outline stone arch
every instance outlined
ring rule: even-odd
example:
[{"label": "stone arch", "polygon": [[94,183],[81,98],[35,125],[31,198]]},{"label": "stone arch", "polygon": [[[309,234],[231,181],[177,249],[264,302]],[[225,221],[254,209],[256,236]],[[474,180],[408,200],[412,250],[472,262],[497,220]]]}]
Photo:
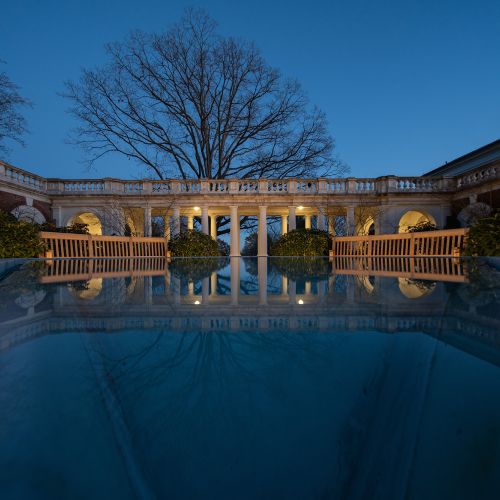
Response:
[{"label": "stone arch", "polygon": [[372,235],[376,234],[375,233],[375,221],[373,217],[369,215],[360,225],[357,234],[361,236]]},{"label": "stone arch", "polygon": [[409,210],[404,213],[399,220],[398,229],[398,233],[408,233],[408,226],[413,226],[420,223],[427,222],[437,225],[434,217],[427,212],[420,210]]},{"label": "stone arch", "polygon": [[45,216],[36,208],[32,206],[24,205],[19,205],[11,211],[11,214],[15,216],[19,220],[39,224],[46,222]]},{"label": "stone arch", "polygon": [[85,210],[78,213],[70,217],[67,222],[65,226],[69,226],[75,223],[87,224],[88,226],[89,233],[93,235],[103,235],[103,224],[99,215],[94,212],[89,210]]},{"label": "stone arch", "polygon": [[431,281],[415,280],[407,278],[403,278],[399,277],[398,280],[399,289],[404,296],[409,299],[419,299],[428,295],[432,294],[436,286],[436,283]]}]

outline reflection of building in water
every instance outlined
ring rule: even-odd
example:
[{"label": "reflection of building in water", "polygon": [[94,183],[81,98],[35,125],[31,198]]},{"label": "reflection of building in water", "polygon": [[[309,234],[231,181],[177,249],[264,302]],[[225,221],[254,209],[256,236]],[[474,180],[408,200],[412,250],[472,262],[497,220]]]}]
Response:
[{"label": "reflection of building in water", "polygon": [[[319,276],[298,276],[281,272],[268,260],[261,258],[250,274],[241,259],[232,259],[228,266],[205,276],[188,276],[171,269],[162,260],[162,269],[154,263],[152,271],[127,269],[123,266],[137,267],[132,263],[106,264],[108,271],[88,274],[86,281],[81,268],[74,274],[56,274],[56,268],[49,268],[49,273],[41,278],[41,282],[60,282],[57,286],[19,295],[15,300],[11,315],[0,326],[3,348],[47,332],[82,331],[110,331],[158,328],[170,331],[239,331],[244,329],[291,331],[381,331],[386,332],[421,331],[436,335],[459,331],[481,338],[491,344],[498,344],[497,336],[492,333],[500,326],[494,316],[485,316],[479,321],[477,307],[462,300],[458,308],[450,310],[450,289],[445,282],[429,280],[429,268],[424,269],[422,280],[417,272],[410,277],[398,277],[390,270],[385,277],[379,267],[375,276],[365,272],[366,263],[358,263],[358,269],[340,269],[341,275],[332,272],[336,264],[325,261],[327,272]],[[464,268],[446,277],[451,281],[465,280]]]}]

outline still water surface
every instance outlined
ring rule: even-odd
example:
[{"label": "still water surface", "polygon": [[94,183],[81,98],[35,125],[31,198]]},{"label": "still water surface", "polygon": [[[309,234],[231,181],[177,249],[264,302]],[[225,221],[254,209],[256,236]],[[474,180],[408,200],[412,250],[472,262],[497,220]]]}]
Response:
[{"label": "still water surface", "polygon": [[251,259],[176,261],[150,260],[138,261],[57,261],[48,266],[37,263],[4,264],[0,282],[0,497],[4,499],[165,499],[497,499],[500,488],[500,273],[494,266],[443,259],[378,263]]}]

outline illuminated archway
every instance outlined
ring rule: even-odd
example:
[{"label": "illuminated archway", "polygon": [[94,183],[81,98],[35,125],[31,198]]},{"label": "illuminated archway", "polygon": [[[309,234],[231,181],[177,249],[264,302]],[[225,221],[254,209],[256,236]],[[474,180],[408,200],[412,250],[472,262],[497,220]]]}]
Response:
[{"label": "illuminated archway", "polygon": [[399,222],[398,233],[407,233],[410,226],[414,226],[421,223],[428,222],[433,223],[431,224],[436,225],[435,219],[429,214],[425,212],[415,210],[411,210],[404,213]]},{"label": "illuminated archway", "polygon": [[68,222],[68,226],[69,226],[75,223],[86,224],[88,227],[89,233],[93,235],[102,235],[103,231],[102,230],[102,224],[98,216],[91,212],[83,212],[76,215],[71,218]]},{"label": "illuminated archway", "polygon": [[398,280],[399,288],[402,294],[409,299],[418,299],[428,295],[432,293],[435,289],[436,283],[431,281],[416,280],[405,278],[400,277]]},{"label": "illuminated archway", "polygon": [[360,226],[358,232],[359,236],[374,235],[375,233],[375,221],[373,217],[369,216]]}]

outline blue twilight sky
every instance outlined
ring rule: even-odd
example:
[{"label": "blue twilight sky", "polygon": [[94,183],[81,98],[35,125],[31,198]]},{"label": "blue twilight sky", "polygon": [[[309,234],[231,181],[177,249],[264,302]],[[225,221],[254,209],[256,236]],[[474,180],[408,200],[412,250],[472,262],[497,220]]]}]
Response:
[{"label": "blue twilight sky", "polygon": [[352,176],[417,175],[500,137],[500,0],[397,0],[391,1],[343,0],[318,1],[279,0],[227,1],[142,0],[84,1],[17,0],[2,3],[0,19],[0,58],[8,62],[3,67],[36,106],[26,113],[31,132],[26,138],[27,148],[14,148],[8,159],[11,163],[47,176],[108,176],[135,177],[139,170],[133,163],[118,156],[109,156],[98,163],[95,171],[90,174],[84,165],[82,151],[65,143],[68,131],[76,124],[66,112],[67,102],[56,94],[62,90],[64,80],[78,78],[81,68],[101,65],[105,60],[103,45],[107,42],[121,40],[129,30],[160,31],[178,20],[186,6],[204,7],[218,22],[221,33],[254,40],[268,61],[286,75],[298,78],[314,103],[326,112],[339,157],[351,166]]}]

